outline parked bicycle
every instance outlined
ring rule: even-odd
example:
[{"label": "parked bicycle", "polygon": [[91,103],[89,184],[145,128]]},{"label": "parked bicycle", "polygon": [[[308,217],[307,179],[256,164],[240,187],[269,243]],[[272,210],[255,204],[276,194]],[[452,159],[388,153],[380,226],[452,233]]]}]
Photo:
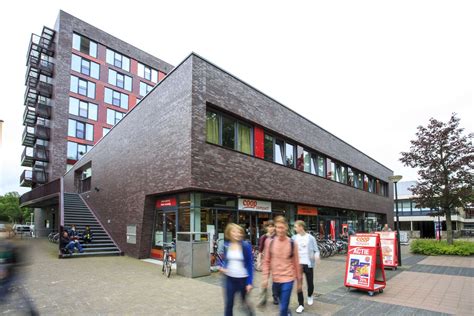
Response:
[{"label": "parked bicycle", "polygon": [[218,271],[218,267],[223,265],[224,261],[223,257],[223,249],[219,249],[219,245],[224,242],[223,241],[222,239],[218,239],[213,241],[213,251],[211,255],[211,263],[212,263],[211,267],[211,271],[214,272]]},{"label": "parked bicycle", "polygon": [[176,243],[173,242],[169,243],[164,243],[163,246],[164,252],[163,256],[163,260],[162,273],[168,277],[169,278],[171,273],[172,265],[175,261],[171,254],[171,249],[174,249],[175,244]]},{"label": "parked bicycle", "polygon": [[59,243],[60,234],[57,232],[53,231],[49,233],[48,238],[49,241],[55,243]]}]

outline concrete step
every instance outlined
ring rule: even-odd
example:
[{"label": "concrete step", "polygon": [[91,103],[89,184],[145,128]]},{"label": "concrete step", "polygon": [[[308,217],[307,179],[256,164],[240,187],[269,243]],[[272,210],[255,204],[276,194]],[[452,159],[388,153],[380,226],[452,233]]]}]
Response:
[{"label": "concrete step", "polygon": [[81,253],[75,253],[71,255],[63,255],[60,257],[65,258],[81,257],[96,256],[101,256],[112,255],[117,256],[121,254],[122,253],[118,250],[114,251],[107,251],[91,252],[85,253],[87,252]]}]

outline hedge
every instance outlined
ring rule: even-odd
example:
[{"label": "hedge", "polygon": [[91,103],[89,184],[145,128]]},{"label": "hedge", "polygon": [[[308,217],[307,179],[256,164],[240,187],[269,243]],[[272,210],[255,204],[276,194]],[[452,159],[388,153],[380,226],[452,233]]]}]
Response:
[{"label": "hedge", "polygon": [[448,245],[446,241],[439,241],[431,239],[418,239],[411,242],[411,252],[418,254],[429,255],[448,255],[467,256],[474,255],[474,242],[466,241],[454,241],[453,245]]}]

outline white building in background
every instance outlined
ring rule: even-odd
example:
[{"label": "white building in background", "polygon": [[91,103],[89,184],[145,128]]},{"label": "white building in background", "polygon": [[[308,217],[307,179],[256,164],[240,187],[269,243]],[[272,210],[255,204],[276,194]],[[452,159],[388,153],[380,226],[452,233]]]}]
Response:
[{"label": "white building in background", "polygon": [[[408,232],[409,238],[435,238],[435,222],[441,221],[442,226],[442,230],[446,232],[446,226],[445,217],[430,216],[431,210],[427,208],[418,208],[415,201],[415,197],[409,189],[416,184],[416,181],[404,181],[397,184],[398,192],[398,206],[400,225],[400,230]],[[459,237],[462,235],[474,235],[474,207],[464,209],[460,208],[457,209],[458,214],[451,216],[453,226],[454,236]],[[396,209],[395,202],[394,204],[394,215]],[[396,223],[396,215],[394,219]]]}]

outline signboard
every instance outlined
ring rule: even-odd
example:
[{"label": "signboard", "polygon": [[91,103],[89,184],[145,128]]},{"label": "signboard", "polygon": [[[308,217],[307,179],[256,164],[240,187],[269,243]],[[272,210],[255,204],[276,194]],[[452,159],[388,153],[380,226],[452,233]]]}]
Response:
[{"label": "signboard", "polygon": [[156,208],[169,207],[176,206],[177,204],[175,196],[170,198],[157,200],[156,204]]},{"label": "signboard", "polygon": [[437,240],[441,240],[442,232],[442,223],[438,221],[435,221],[434,223],[435,227],[435,231],[436,237]]},{"label": "signboard", "polygon": [[374,291],[380,291],[386,286],[385,276],[381,254],[380,237],[378,234],[358,234],[350,236],[348,254],[347,252],[345,279],[344,285],[347,287],[352,287],[366,290],[373,294]]},{"label": "signboard", "polygon": [[271,202],[267,201],[263,201],[250,199],[238,199],[238,206],[239,210],[244,211],[248,211],[267,212],[271,212]]},{"label": "signboard", "polygon": [[298,205],[297,210],[297,215],[301,215],[316,216],[318,215],[318,211],[316,207]]},{"label": "signboard", "polygon": [[384,266],[398,267],[398,262],[397,243],[396,232],[377,232],[380,233],[382,254]]},{"label": "signboard", "polygon": [[331,220],[330,223],[330,229],[331,239],[334,240],[336,239],[336,229],[335,224],[336,226],[335,220]]},{"label": "signboard", "polygon": [[404,231],[400,231],[400,243],[403,244],[408,244],[409,241],[408,232]]}]

